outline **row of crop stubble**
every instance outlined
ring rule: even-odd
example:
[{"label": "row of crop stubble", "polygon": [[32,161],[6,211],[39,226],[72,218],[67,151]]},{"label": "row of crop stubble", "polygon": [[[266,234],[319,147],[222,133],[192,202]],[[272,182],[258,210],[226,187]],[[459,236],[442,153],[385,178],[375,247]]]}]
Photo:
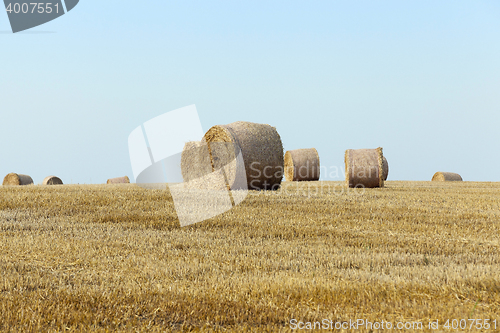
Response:
[{"label": "row of crop stubble", "polygon": [[75,185],[48,187],[1,187],[0,195],[0,331],[79,330],[144,330],[159,331],[196,329],[258,332],[288,330],[291,319],[314,321],[326,318],[337,321],[359,318],[370,320],[444,320],[452,318],[483,318],[498,319],[500,315],[500,265],[499,252],[500,184],[464,182],[443,183],[425,182],[388,182],[384,188],[366,190],[346,188],[343,182],[284,182],[278,191],[251,191],[246,200],[227,213],[189,227],[179,228],[169,191],[146,190],[134,185]]}]

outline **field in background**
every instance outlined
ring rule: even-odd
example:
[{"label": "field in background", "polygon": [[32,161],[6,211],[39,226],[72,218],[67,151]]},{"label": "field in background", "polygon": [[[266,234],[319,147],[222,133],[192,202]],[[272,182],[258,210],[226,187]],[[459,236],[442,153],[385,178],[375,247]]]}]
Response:
[{"label": "field in background", "polygon": [[374,321],[424,322],[424,329],[430,320],[463,319],[476,318],[498,320],[498,328],[487,332],[500,332],[500,183],[475,183],[387,182],[384,189],[346,190],[340,182],[288,183],[278,192],[251,192],[244,202],[229,212],[199,224],[179,228],[169,191],[146,190],[134,185],[91,185],[0,187],[0,331],[146,330],[155,331],[196,329],[228,331],[290,331],[290,320],[319,321],[326,318],[335,321],[362,319]]}]

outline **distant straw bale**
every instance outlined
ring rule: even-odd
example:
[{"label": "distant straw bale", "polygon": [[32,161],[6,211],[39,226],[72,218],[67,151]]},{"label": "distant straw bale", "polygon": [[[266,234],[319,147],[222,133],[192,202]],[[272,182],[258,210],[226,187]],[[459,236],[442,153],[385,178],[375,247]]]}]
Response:
[{"label": "distant straw bale", "polygon": [[63,183],[61,179],[55,176],[49,176],[44,179],[42,184],[45,185],[63,185]]},{"label": "distant straw bale", "polygon": [[345,151],[345,160],[346,180],[347,186],[352,188],[357,187],[367,188],[384,187],[383,171],[383,151],[380,147],[376,149],[362,149],[354,150],[350,149]]},{"label": "distant straw bale", "polygon": [[383,160],[382,172],[383,174],[383,180],[386,181],[388,177],[389,169],[388,162],[384,155]]},{"label": "distant straw bale", "polygon": [[109,179],[107,180],[107,184],[123,184],[130,183],[128,176],[123,176],[125,177],[120,177]]},{"label": "distant straw bale", "polygon": [[433,181],[463,181],[462,177],[458,174],[457,173],[445,172],[437,172],[433,175],[432,180]]},{"label": "distant straw bale", "polygon": [[8,186],[9,186],[30,185],[34,183],[31,177],[27,175],[18,174],[14,173],[8,173],[10,174],[6,175],[3,181],[3,185]]},{"label": "distant straw bale", "polygon": [[304,149],[290,150],[285,153],[284,165],[285,171],[285,176],[287,181],[315,181],[319,180],[320,174],[320,167],[319,154],[315,148],[308,149]]},{"label": "distant straw bale", "polygon": [[269,125],[239,121],[226,125],[216,125],[209,129],[204,137],[209,146],[209,151],[213,170],[223,169],[228,187],[232,190],[246,188],[250,190],[275,190],[279,189],[283,177],[284,167],[283,145],[276,128]]},{"label": "distant straw bale", "polygon": [[212,166],[211,162],[207,143],[204,141],[200,142],[192,141],[186,143],[183,149],[181,157],[181,171],[184,182],[188,182],[198,178],[204,177],[212,172]]}]

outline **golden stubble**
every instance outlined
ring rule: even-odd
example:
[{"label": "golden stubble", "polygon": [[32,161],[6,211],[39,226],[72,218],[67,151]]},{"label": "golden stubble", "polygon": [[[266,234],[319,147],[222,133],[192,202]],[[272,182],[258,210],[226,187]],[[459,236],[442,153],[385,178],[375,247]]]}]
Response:
[{"label": "golden stubble", "polygon": [[169,191],[143,189],[133,184],[115,185],[82,185],[11,187],[0,187],[0,328],[4,331],[256,331],[290,331],[290,319],[306,321],[363,319],[393,321],[417,320],[421,321],[469,318],[500,319],[500,259],[499,255],[500,183],[471,183],[389,182],[382,188],[361,190],[344,188],[344,182],[284,182],[280,191],[251,191],[245,201],[227,213],[201,223],[180,228]]}]

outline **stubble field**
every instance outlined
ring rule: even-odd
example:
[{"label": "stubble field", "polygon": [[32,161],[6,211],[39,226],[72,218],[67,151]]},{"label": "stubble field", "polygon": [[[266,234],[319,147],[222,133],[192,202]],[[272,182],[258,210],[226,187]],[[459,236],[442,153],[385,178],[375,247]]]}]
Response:
[{"label": "stubble field", "polygon": [[500,332],[500,183],[448,182],[386,182],[385,189],[347,190],[342,182],[286,183],[279,192],[251,192],[243,203],[226,213],[201,223],[180,228],[169,191],[143,189],[134,185],[85,185],[0,187],[0,331],[208,331],[237,332],[292,331],[294,320],[304,323],[331,320],[333,325],[359,319],[377,322],[423,323],[423,331],[428,331],[428,321],[440,320],[440,331],[459,332],[441,328],[447,319],[488,319],[497,321],[497,329],[491,326],[488,332]]}]

